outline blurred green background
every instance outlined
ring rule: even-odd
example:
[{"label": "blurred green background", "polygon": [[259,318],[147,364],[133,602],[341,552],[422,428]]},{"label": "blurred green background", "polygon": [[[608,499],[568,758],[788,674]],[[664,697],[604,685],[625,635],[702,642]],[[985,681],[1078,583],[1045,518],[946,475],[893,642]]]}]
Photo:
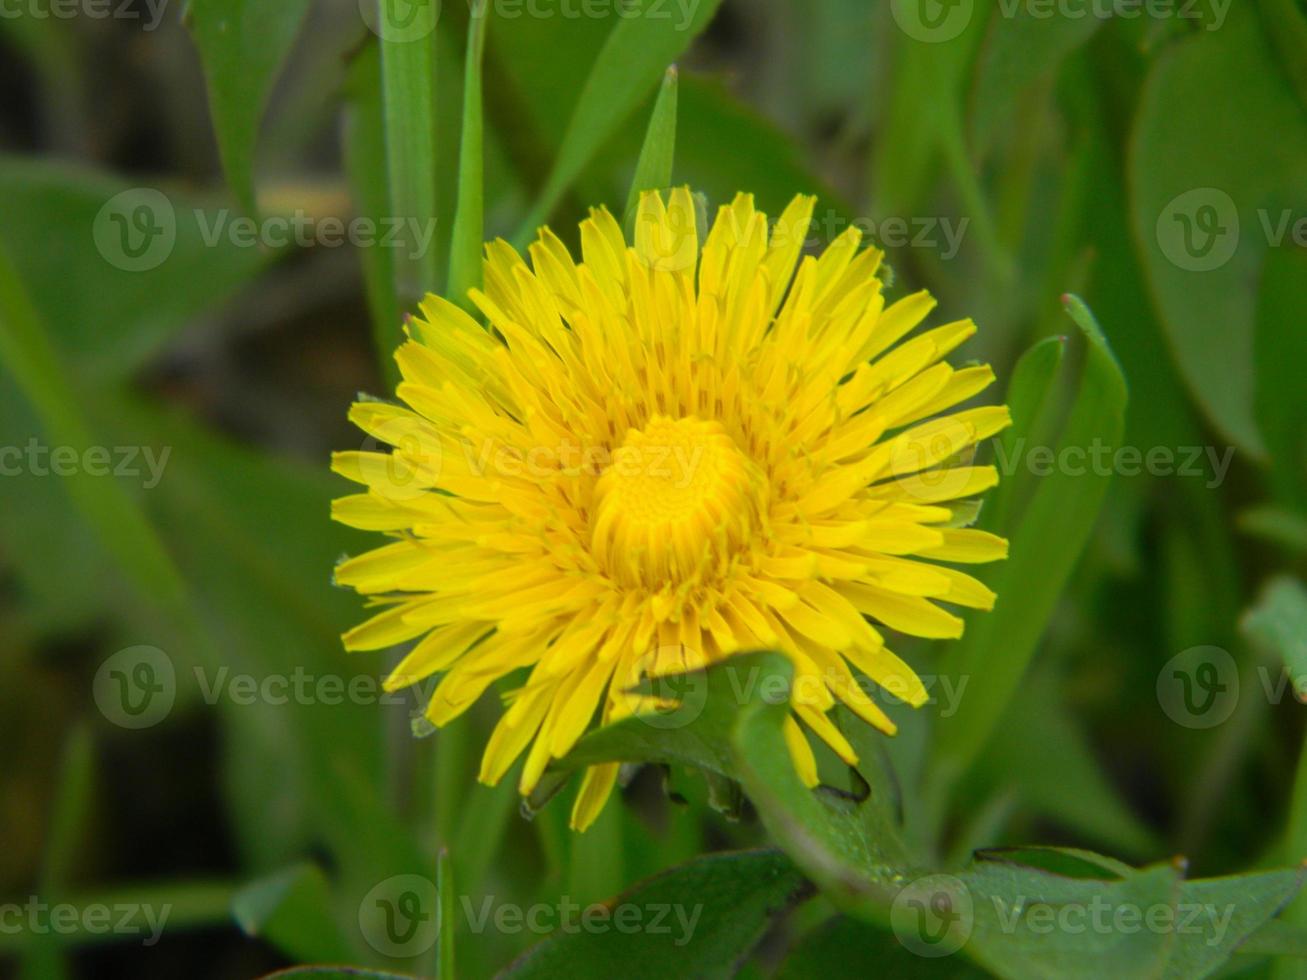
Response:
[{"label": "blurred green background", "polygon": [[[382,699],[375,684],[398,655],[344,655],[337,634],[361,618],[358,598],[329,584],[333,562],[376,543],[328,521],[328,501],[346,488],[326,471],[329,451],[361,447],[344,414],[357,391],[386,395],[402,314],[422,285],[444,287],[458,199],[469,5],[455,0],[383,56],[368,0],[0,0],[0,841],[0,902],[25,909],[0,921],[0,970],[27,976],[249,976],[302,962],[347,962],[412,973],[433,972],[439,945],[397,957],[368,918],[369,898],[396,875],[444,876],[469,902],[593,902],[703,852],[768,843],[750,809],[733,822],[712,808],[697,776],[645,768],[584,837],[567,832],[565,800],[522,820],[511,777],[497,790],[474,784],[476,760],[498,710],[489,696],[461,724],[428,740],[411,738],[412,693]],[[746,189],[774,216],[796,192],[819,194],[817,245],[856,223],[887,251],[896,295],[927,287],[940,299],[939,322],[972,315],[982,328],[964,355],[993,363],[1004,387],[1020,354],[1050,336],[1065,370],[1085,360],[1085,343],[1059,300],[1072,291],[1093,307],[1130,387],[1124,433],[1107,433],[1106,473],[1043,472],[1026,449],[1057,442],[1047,404],[1001,451],[1010,508],[1051,485],[1030,538],[1070,538],[1049,572],[1048,608],[1028,611],[1029,643],[1002,632],[970,644],[976,691],[993,663],[1015,690],[989,694],[994,717],[945,732],[946,698],[909,717],[890,750],[913,845],[946,863],[978,846],[1020,842],[1086,846],[1138,864],[1183,853],[1203,876],[1296,862],[1307,854],[1307,802],[1294,777],[1304,725],[1288,674],[1307,673],[1301,575],[1307,540],[1307,14],[1296,0],[1148,3],[1017,0],[500,0],[489,5],[483,75],[485,235],[514,238],[546,218],[569,245],[589,204],[623,211],[663,68],[679,64],[674,183],[689,183],[714,208]],[[476,929],[459,907],[452,933],[460,976],[490,976],[540,937],[527,930]],[[770,976],[833,911],[820,897],[769,923],[744,975]],[[138,929],[20,927],[32,902],[136,908]],[[1200,717],[1168,695],[1174,657],[1212,697]],[[945,792],[930,779],[936,744],[965,759]],[[901,651],[926,674],[942,662],[925,643]],[[147,945],[146,910],[168,909],[163,937]],[[1295,975],[1255,955],[1226,969]],[[136,680],[159,693],[147,704],[120,697]]]}]

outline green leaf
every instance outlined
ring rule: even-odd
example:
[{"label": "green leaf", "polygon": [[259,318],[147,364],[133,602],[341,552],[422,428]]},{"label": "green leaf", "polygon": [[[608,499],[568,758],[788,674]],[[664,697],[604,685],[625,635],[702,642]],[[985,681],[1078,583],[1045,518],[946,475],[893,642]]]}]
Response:
[{"label": "green leaf", "polygon": [[[0,245],[0,362],[25,394],[40,421],[49,444],[72,446],[81,454],[95,442],[73,386],[12,262]],[[180,621],[194,622],[184,583],[167,550],[135,501],[114,481],[98,481],[82,468],[65,482],[74,504],[140,590],[159,603],[165,611]]]},{"label": "green leaf", "polygon": [[[387,180],[384,108],[382,101],[379,47],[367,44],[350,65],[346,94],[345,122],[343,130],[344,164],[359,214],[373,221],[375,227],[380,227],[390,208]],[[382,373],[391,388],[399,382],[399,372],[392,355],[403,341],[401,314],[395,287],[396,273],[393,249],[369,248],[359,250],[372,327],[373,345]]]},{"label": "green leaf", "polygon": [[487,28],[489,21],[486,0],[478,0],[470,12],[467,48],[459,169],[458,200],[452,234],[448,294],[455,301],[469,308],[468,290],[481,286],[481,259],[484,240],[484,188],[482,82],[482,66]]},{"label": "green leaf", "polygon": [[1238,948],[1237,953],[1249,955],[1292,956],[1300,958],[1307,958],[1307,929],[1278,919],[1270,919],[1250,935]]},{"label": "green leaf", "polygon": [[[437,220],[436,77],[435,47],[439,0],[404,0],[378,0],[383,102],[390,217],[413,223],[411,227],[432,228]],[[401,306],[414,304],[426,293],[438,290],[437,256],[434,249],[400,250],[395,257],[396,290]]]},{"label": "green leaf", "polygon": [[1013,786],[1020,798],[1037,812],[1105,846],[1136,855],[1155,853],[1160,844],[1144,823],[1129,808],[1106,777],[1078,721],[1067,704],[1054,670],[1041,670],[1029,675],[1019,696],[1013,699],[977,766],[991,786]]},{"label": "green leaf", "polygon": [[[862,751],[859,775],[873,790],[861,801],[835,791],[812,792],[797,777],[781,728],[788,715],[792,664],[782,653],[740,654],[705,670],[659,680],[656,688],[659,696],[677,701],[666,713],[635,716],[588,734],[552,770],[555,775],[605,761],[640,761],[694,766],[740,782],[772,836],[804,871],[836,900],[853,909],[887,905],[888,883],[910,862],[890,811],[893,805],[872,752]],[[864,722],[855,722],[856,738],[871,735]]]},{"label": "green leaf", "polygon": [[[1284,576],[1271,580],[1264,589],[1258,603],[1242,618],[1241,629],[1251,638],[1281,660],[1299,702],[1307,700],[1307,589],[1296,579]],[[1287,861],[1307,862],[1307,743],[1301,746],[1290,801],[1286,837],[1283,856]],[[1297,899],[1283,915],[1286,921],[1300,928],[1307,926],[1307,903]]]},{"label": "green leaf", "polygon": [[[1059,464],[1050,475],[1041,478],[1028,507],[1014,520],[1009,558],[983,576],[999,596],[994,611],[970,618],[964,636],[945,653],[944,671],[957,678],[967,677],[967,694],[952,717],[939,719],[935,778],[944,783],[963,772],[984,746],[1020,682],[1065,585],[1092,530],[1110,480],[1110,473],[1089,465],[1089,452],[1095,445],[1118,446],[1123,435],[1127,388],[1118,364],[1087,307],[1076,297],[1065,297],[1066,308],[1086,339],[1086,353],[1079,386],[1057,445]],[[1074,465],[1068,449],[1078,454]]]},{"label": "green leaf", "polygon": [[639,10],[621,18],[613,28],[592,67],[570,119],[555,163],[533,208],[514,239],[524,243],[545,220],[595,154],[639,104],[671,62],[675,62],[715,14],[722,0],[702,0],[691,8],[693,12],[686,24],[678,23],[677,15],[661,4],[642,0]]},{"label": "green leaf", "polygon": [[[1298,580],[1286,576],[1274,579],[1267,584],[1257,604],[1245,614],[1240,626],[1244,632],[1273,652],[1282,661],[1302,699],[1307,697],[1307,591]],[[1305,847],[1303,857],[1307,858],[1307,847]]]},{"label": "green leaf", "polygon": [[956,957],[927,958],[911,951],[891,932],[876,928],[862,921],[844,916],[834,916],[800,939],[791,950],[776,975],[776,980],[865,980],[869,977],[892,977],[898,980],[981,980],[989,975]]},{"label": "green leaf", "polygon": [[236,197],[249,214],[258,213],[254,182],[254,161],[259,129],[271,91],[301,26],[309,0],[280,0],[272,4],[251,0],[190,0],[186,16],[204,65],[212,115],[225,170]]},{"label": "green leaf", "polygon": [[364,967],[336,965],[308,965],[284,969],[265,975],[264,980],[271,980],[285,978],[310,978],[310,980],[420,980],[412,974],[378,970]]},{"label": "green leaf", "polygon": [[648,190],[663,190],[671,186],[676,142],[678,70],[674,64],[667,68],[656,100],[642,148],[639,155],[625,210],[627,239],[635,240],[635,220],[641,192]]},{"label": "green leaf", "polygon": [[[70,165],[0,156],[0,243],[6,247],[63,360],[80,373],[99,379],[125,377],[160,349],[168,339],[199,316],[219,306],[269,263],[272,252],[237,246],[227,234],[211,235],[234,217],[191,195],[130,185],[118,178]],[[58,248],[33,248],[31,242],[58,239]]]},{"label": "green leaf", "polygon": [[1136,118],[1129,168],[1134,231],[1155,302],[1184,379],[1212,422],[1244,449],[1260,455],[1267,449],[1254,418],[1254,325],[1258,271],[1284,217],[1307,196],[1307,119],[1282,74],[1270,67],[1275,60],[1250,5],[1234,5],[1221,31],[1196,32],[1156,60]]},{"label": "green leaf", "polygon": [[317,865],[300,864],[252,882],[237,892],[232,901],[232,915],[245,935],[264,938],[295,961],[343,961],[349,958],[351,950],[332,919],[327,879]]},{"label": "green leaf", "polygon": [[[1100,876],[1066,875],[1046,870],[1057,849],[1043,848],[1035,865],[1026,864],[1020,851],[994,860],[983,854],[967,869],[949,878],[949,886],[964,897],[953,903],[953,913],[962,916],[956,925],[966,955],[999,976],[1017,978],[1114,976],[1119,978],[1206,977],[1222,967],[1243,940],[1268,922],[1301,886],[1301,870],[1285,870],[1184,882],[1182,862],[1159,864],[1138,870],[1126,868],[1114,881]],[[1097,867],[1108,873],[1123,866],[1084,851],[1065,854],[1074,867]],[[932,925],[925,911],[915,923],[925,937]],[[928,879],[917,886],[927,893],[940,885]]]},{"label": "green leaf", "polygon": [[1105,22],[1105,18],[1087,12],[1087,16],[1040,16],[1032,5],[1019,4],[1013,16],[997,16],[992,19],[974,71],[970,133],[973,147],[979,155],[984,155],[1011,114],[1025,90],[1042,76],[1050,75],[1072,51],[1088,42]]},{"label": "green leaf", "polygon": [[1255,357],[1256,375],[1254,398],[1256,420],[1267,445],[1271,487],[1281,504],[1307,513],[1307,414],[1302,411],[1301,366],[1307,362],[1307,334],[1300,327],[1307,319],[1307,251],[1295,248],[1272,249],[1264,266],[1256,307]]},{"label": "green leaf", "polygon": [[1019,458],[1028,445],[1039,445],[1056,434],[1054,430],[1062,367],[1067,344],[1067,337],[1047,337],[1034,344],[1018,360],[1013,370],[1006,400],[1012,415],[1012,423],[999,437],[996,453],[1002,467],[1000,483],[986,497],[982,510],[985,526],[992,528],[1008,528],[1010,514],[1020,496],[1023,502],[1033,490],[1030,480],[1023,479],[1023,474],[1008,463]]},{"label": "green leaf", "polygon": [[[587,912],[591,925],[583,927],[582,910],[578,907],[570,924],[563,921],[554,936],[531,949],[501,975],[507,978],[548,978],[566,976],[586,980],[602,980],[609,977],[652,978],[679,976],[710,978],[731,978],[777,917],[809,895],[809,887],[788,857],[777,851],[748,851],[702,856],[643,882]],[[657,929],[652,926],[653,915],[660,917]]]},{"label": "green leaf", "polygon": [[1239,513],[1237,521],[1238,527],[1246,533],[1260,537],[1296,552],[1307,552],[1307,518],[1283,509],[1271,506],[1258,506]]}]

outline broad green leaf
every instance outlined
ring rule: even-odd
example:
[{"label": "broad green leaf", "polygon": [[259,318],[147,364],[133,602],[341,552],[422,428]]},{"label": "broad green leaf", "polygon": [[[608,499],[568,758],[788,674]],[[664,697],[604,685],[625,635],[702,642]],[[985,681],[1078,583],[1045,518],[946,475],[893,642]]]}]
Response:
[{"label": "broad green leaf", "polygon": [[566,976],[586,980],[604,980],[609,977],[654,978],[674,977],[731,978],[778,916],[810,895],[810,887],[791,861],[778,851],[748,851],[702,856],[637,885],[600,906],[590,906],[591,926],[583,928],[579,906],[571,923],[560,923],[555,935],[530,950],[501,975],[507,978],[548,978]]},{"label": "broad green leaf", "polygon": [[489,16],[485,0],[480,0],[471,7],[467,45],[459,168],[458,201],[452,232],[448,294],[455,302],[470,307],[468,291],[481,285],[481,259],[484,240],[484,185],[485,181],[482,94],[482,67]]},{"label": "broad green leaf", "polygon": [[1233,5],[1221,30],[1196,32],[1157,58],[1136,118],[1129,172],[1132,192],[1131,210],[1138,249],[1151,284],[1153,297],[1183,375],[1193,395],[1219,429],[1246,450],[1260,455],[1267,448],[1254,418],[1254,325],[1258,271],[1269,247],[1291,247],[1291,231],[1282,222],[1307,195],[1307,119],[1279,68],[1250,5]]},{"label": "broad green leaf", "polygon": [[[81,403],[46,329],[4,247],[0,244],[0,360],[32,406],[51,445],[67,445],[82,453],[95,442]],[[136,502],[114,481],[98,481],[82,468],[64,481],[73,503],[139,589],[179,622],[193,622],[193,614],[182,578],[157,533]]]},{"label": "broad green leaf", "polygon": [[[1302,385],[1302,365],[1307,362],[1307,332],[1300,326],[1307,321],[1307,250],[1286,247],[1272,250],[1267,256],[1257,301],[1255,347],[1256,378],[1254,395],[1256,420],[1267,445],[1271,487],[1281,504],[1307,513],[1307,412],[1303,412]],[[1306,214],[1294,220],[1307,219]]]},{"label": "broad green leaf", "polygon": [[220,305],[267,265],[273,254],[262,248],[238,246],[227,232],[239,216],[191,195],[132,185],[120,179],[69,165],[0,156],[0,243],[6,247],[63,360],[80,373],[103,379],[123,377],[159,350],[168,339],[196,317]]},{"label": "broad green leaf", "polygon": [[663,190],[671,186],[676,142],[678,71],[674,65],[667,68],[656,99],[643,145],[638,158],[624,214],[627,237],[630,241],[635,239],[635,220],[641,192],[649,190]]},{"label": "broad green leaf", "polygon": [[1093,316],[1079,299],[1067,296],[1065,304],[1086,342],[1081,378],[1064,427],[1056,444],[1059,455],[1066,463],[1040,479],[1029,504],[1011,526],[997,529],[1010,537],[1010,558],[983,574],[999,598],[993,611],[970,617],[964,637],[945,652],[944,672],[957,678],[968,677],[967,693],[952,716],[938,721],[935,778],[945,783],[965,770],[988,739],[1018,687],[1064,587],[1093,528],[1111,475],[1088,465],[1088,452],[1095,445],[1119,446],[1123,433],[1127,391],[1124,377]]},{"label": "broad green leaf", "polygon": [[1089,41],[1106,19],[1088,11],[1086,16],[1041,16],[1031,4],[1019,4],[1012,16],[998,16],[991,19],[989,29],[976,62],[971,99],[970,135],[973,149],[983,157],[1027,87],[1040,78],[1055,71],[1067,55]]},{"label": "broad green leaf", "polygon": [[351,951],[332,918],[327,878],[316,865],[300,864],[252,882],[240,890],[232,899],[232,914],[237,924],[246,935],[263,938],[296,961],[344,962],[350,958]]},{"label": "broad green leaf", "polygon": [[603,144],[610,139],[658,81],[668,65],[677,59],[714,16],[721,0],[701,0],[691,8],[689,20],[682,24],[666,6],[643,0],[637,12],[621,17],[613,28],[590,71],[566,129],[557,158],[533,208],[515,238],[520,243],[530,238]]},{"label": "broad green leaf", "polygon": [[[1012,978],[1097,978],[1207,977],[1222,967],[1243,940],[1270,920],[1301,886],[1301,871],[1295,869],[1185,882],[1181,862],[1128,870],[1112,881],[1099,876],[1063,875],[1045,870],[1049,848],[1034,867],[1023,862],[1021,852],[1006,860],[980,858],[946,882],[955,894],[950,914],[961,916],[952,927],[965,942],[963,953],[997,975]],[[923,910],[919,919],[895,920],[900,927],[911,921],[921,932],[912,939],[923,939],[943,923],[930,921],[931,913]],[[915,886],[928,895],[945,884],[927,879]],[[1070,858],[1084,867],[1090,855],[1072,851]],[[1114,863],[1093,862],[1109,872]]]},{"label": "broad green leaf", "polygon": [[272,4],[251,0],[190,0],[186,16],[204,65],[212,115],[225,170],[236,197],[249,214],[257,213],[254,174],[256,148],[261,124],[270,93],[296,37],[308,6],[308,0],[280,0]]},{"label": "broad green leaf", "polygon": [[[1299,581],[1286,576],[1274,579],[1265,587],[1259,601],[1244,617],[1241,624],[1243,631],[1276,655],[1281,660],[1301,695],[1307,698],[1307,591]],[[1302,856],[1307,858],[1307,849]]]},{"label": "broad green leaf", "polygon": [[[781,730],[789,711],[792,667],[788,658],[776,653],[739,655],[705,670],[659,681],[657,694],[677,702],[667,713],[631,717],[587,735],[553,769],[555,775],[604,761],[638,761],[690,765],[740,782],[773,837],[801,868],[838,902],[855,909],[886,904],[888,884],[909,861],[888,809],[893,806],[885,791],[871,791],[860,801],[832,791],[814,792],[803,785],[795,771]],[[884,787],[884,781],[872,767],[879,761],[864,751],[859,770],[869,787]]]},{"label": "broad green leaf", "polygon": [[877,928],[863,921],[841,915],[830,918],[797,941],[789,952],[776,975],[776,980],[865,980],[869,977],[892,977],[898,980],[981,980],[989,975],[956,956],[928,958],[910,950],[890,931]]},{"label": "broad green leaf", "polygon": [[1286,72],[1294,85],[1300,102],[1307,107],[1307,64],[1302,57],[1302,51],[1307,49],[1307,12],[1293,0],[1258,0],[1262,21],[1269,36],[1276,47],[1282,69]]},{"label": "broad green leaf", "polygon": [[[1291,956],[1299,958],[1307,958],[1307,928],[1293,925],[1280,919],[1270,919],[1247,938],[1237,951],[1240,954],[1278,956]],[[1282,963],[1276,965],[1297,968],[1302,965]]]}]

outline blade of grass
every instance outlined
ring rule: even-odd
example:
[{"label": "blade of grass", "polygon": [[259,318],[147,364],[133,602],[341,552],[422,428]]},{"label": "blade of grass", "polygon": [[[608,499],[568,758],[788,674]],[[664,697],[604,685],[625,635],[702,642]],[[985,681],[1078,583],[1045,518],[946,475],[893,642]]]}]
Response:
[{"label": "blade of grass", "polygon": [[484,237],[484,189],[482,71],[488,17],[486,0],[477,0],[470,13],[466,59],[463,112],[459,165],[458,202],[452,231],[448,291],[454,301],[469,309],[468,290],[481,286],[481,254]]},{"label": "blade of grass", "polygon": [[[185,929],[233,926],[230,907],[238,885],[229,881],[196,879],[120,886],[103,890],[71,892],[61,896],[61,903],[82,909],[90,907],[122,908],[126,906],[151,909],[159,917],[167,909],[166,927],[171,933]],[[69,930],[49,930],[45,935],[51,943],[59,947],[96,945],[122,941],[124,934],[102,929],[87,930],[80,916]],[[29,937],[25,931],[12,932],[0,929],[0,955],[8,955],[20,950]],[[142,923],[139,915],[135,921],[148,935],[149,923]]]},{"label": "blade of grass", "polygon": [[439,926],[437,948],[437,960],[435,976],[441,980],[452,980],[455,976],[455,949],[454,945],[456,921],[455,914],[455,883],[448,849],[442,848],[437,857],[437,890],[439,905]]},{"label": "blade of grass", "polygon": [[[382,227],[382,219],[390,207],[386,173],[385,123],[381,87],[379,54],[375,46],[366,46],[350,67],[343,144],[344,160],[358,213],[373,221],[375,227]],[[373,342],[382,373],[391,389],[399,382],[399,371],[391,355],[403,340],[400,310],[396,294],[395,249],[373,248],[359,249],[373,332]]]},{"label": "blade of grass", "polygon": [[522,246],[546,219],[595,154],[639,104],[669,65],[678,58],[714,16],[722,0],[702,0],[693,6],[693,14],[687,21],[677,22],[654,0],[644,0],[638,11],[620,20],[613,28],[593,66],[570,119],[556,161],[535,204],[513,239]]},{"label": "blade of grass", "polygon": [[985,501],[981,518],[985,526],[999,533],[1004,533],[1012,510],[1029,480],[1021,479],[1017,460],[1030,446],[1051,435],[1046,424],[1055,413],[1057,388],[1067,344],[1066,337],[1047,337],[1030,347],[1018,360],[1009,385],[1007,401],[1012,415],[1012,424],[999,437],[996,453],[1002,479]]},{"label": "blade of grass", "polygon": [[[410,14],[407,22],[399,22],[393,6],[394,0],[379,0],[380,18],[382,91],[391,219],[409,221],[414,229],[431,227],[437,217],[436,192],[435,30],[438,14],[438,0],[413,0],[411,6],[423,8]],[[439,286],[435,251],[415,248],[397,251],[395,258],[396,292],[401,306],[412,304]]]},{"label": "blade of grass", "polygon": [[[943,670],[951,677],[968,677],[967,695],[955,714],[938,722],[936,778],[944,788],[967,769],[1001,718],[1032,657],[1058,599],[1091,533],[1110,480],[1110,474],[1088,466],[1074,468],[1060,451],[1059,458],[1068,461],[1040,482],[1011,539],[1011,556],[984,577],[999,597],[994,610],[969,620],[965,636],[947,652]],[[1059,450],[1075,449],[1087,455],[1091,445],[1119,446],[1123,433],[1127,388],[1121,369],[1087,306],[1075,296],[1066,296],[1063,303],[1088,344],[1079,387],[1059,443]]]},{"label": "blade of grass", "polygon": [[628,240],[634,240],[634,224],[641,191],[664,189],[671,185],[675,151],[677,120],[678,85],[678,68],[672,64],[666,70],[651,116],[645,139],[639,155],[625,210],[625,223]]}]

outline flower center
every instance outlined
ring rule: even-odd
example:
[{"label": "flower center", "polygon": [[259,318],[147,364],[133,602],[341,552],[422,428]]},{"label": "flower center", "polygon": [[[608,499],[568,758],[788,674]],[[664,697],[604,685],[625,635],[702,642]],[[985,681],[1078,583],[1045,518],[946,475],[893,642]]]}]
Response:
[{"label": "flower center", "polygon": [[643,429],[631,428],[596,484],[592,529],[592,551],[610,576],[623,585],[657,590],[687,583],[695,585],[719,576],[762,524],[768,485],[761,471],[740,449],[719,423],[691,417],[676,419],[655,415]]}]

